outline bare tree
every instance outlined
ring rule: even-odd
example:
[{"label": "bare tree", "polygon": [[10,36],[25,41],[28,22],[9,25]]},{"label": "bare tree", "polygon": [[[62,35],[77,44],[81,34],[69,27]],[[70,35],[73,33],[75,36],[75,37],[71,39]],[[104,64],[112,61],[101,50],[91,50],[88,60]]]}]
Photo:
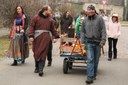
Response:
[{"label": "bare tree", "polygon": [[[45,3],[46,5],[46,0],[0,0],[0,11],[1,9],[0,16],[1,16],[0,19],[0,27],[10,27],[12,23],[13,19],[13,15],[15,10],[15,8],[17,5],[21,5],[22,6],[24,10],[26,15],[29,17],[29,22],[31,18],[37,13],[38,13],[39,9],[40,9],[42,8]],[[68,10],[70,10],[72,14],[73,18],[79,11],[81,11],[80,9],[76,8],[75,7],[75,6],[71,4],[69,5],[65,4],[67,3],[62,1],[64,0],[48,0],[49,5],[52,7],[53,11],[56,11],[56,9],[60,11],[62,13]]]},{"label": "bare tree", "polygon": [[17,5],[21,5],[23,8],[25,12],[25,13],[29,18],[30,20],[32,17],[33,16],[37,13],[44,3],[40,3],[40,0],[39,1],[37,0],[0,0],[0,11],[1,9],[0,16],[1,16],[0,19],[0,24],[1,28],[2,26],[6,27],[10,27],[12,23],[13,19],[13,15],[15,10],[15,8]]}]

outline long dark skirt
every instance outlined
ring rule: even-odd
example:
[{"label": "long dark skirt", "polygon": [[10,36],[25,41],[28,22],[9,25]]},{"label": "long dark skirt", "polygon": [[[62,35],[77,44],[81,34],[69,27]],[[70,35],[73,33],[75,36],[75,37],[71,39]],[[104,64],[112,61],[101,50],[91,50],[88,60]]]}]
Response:
[{"label": "long dark skirt", "polygon": [[25,37],[23,34],[17,34],[14,36],[16,37],[10,40],[10,45],[8,53],[8,57],[10,58],[14,58],[14,60],[20,61],[28,57],[29,55],[29,51],[28,42],[27,41],[28,41],[26,37],[26,41],[26,43],[24,39]]}]

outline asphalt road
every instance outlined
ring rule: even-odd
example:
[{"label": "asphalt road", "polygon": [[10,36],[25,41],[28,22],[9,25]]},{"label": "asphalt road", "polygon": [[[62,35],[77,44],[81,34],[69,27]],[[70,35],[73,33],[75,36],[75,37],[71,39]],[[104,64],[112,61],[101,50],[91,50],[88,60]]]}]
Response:
[{"label": "asphalt road", "polygon": [[[33,54],[34,53],[30,52],[30,57],[27,59],[25,64],[20,64],[20,62],[18,66],[10,66],[13,61],[13,60],[8,58],[4,58],[0,59],[0,85],[86,85],[85,81],[86,79],[86,68],[73,68],[71,71],[70,69],[68,74],[63,74],[63,58],[59,56],[59,40],[54,44],[53,51],[53,63],[51,67],[47,67],[47,61],[44,71],[44,75],[43,77],[39,77],[37,73],[36,75],[33,71],[34,71],[34,63]],[[122,33],[119,39],[118,44],[118,59],[110,61],[107,61],[107,42],[104,48],[105,50],[105,54],[101,56],[99,66],[97,80],[96,79],[92,85],[128,85],[128,46],[128,37],[127,39],[128,33],[128,27],[122,27],[121,32],[122,30]],[[80,65],[84,65],[86,64],[82,64]]]}]

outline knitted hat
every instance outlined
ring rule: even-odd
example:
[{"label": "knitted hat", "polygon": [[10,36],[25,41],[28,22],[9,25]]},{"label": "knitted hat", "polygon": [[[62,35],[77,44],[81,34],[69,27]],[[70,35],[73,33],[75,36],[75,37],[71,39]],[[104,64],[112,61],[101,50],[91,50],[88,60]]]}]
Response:
[{"label": "knitted hat", "polygon": [[87,8],[87,10],[95,10],[95,7],[93,5],[89,5]]}]

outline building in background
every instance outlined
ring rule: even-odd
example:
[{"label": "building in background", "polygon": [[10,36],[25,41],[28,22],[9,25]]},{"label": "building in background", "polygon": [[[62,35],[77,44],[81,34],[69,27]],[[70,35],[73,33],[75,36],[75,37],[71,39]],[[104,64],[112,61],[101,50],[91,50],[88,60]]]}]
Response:
[{"label": "building in background", "polygon": [[124,10],[123,14],[124,12],[123,17],[124,15],[123,19],[128,21],[128,0],[124,0]]},{"label": "building in background", "polygon": [[107,16],[109,16],[113,14],[114,13],[118,13],[119,16],[121,20],[128,20],[128,0],[67,0],[70,2],[80,3],[83,4],[83,9],[86,9],[88,5],[93,4],[96,8],[97,12],[101,12],[99,11],[104,10]]}]

